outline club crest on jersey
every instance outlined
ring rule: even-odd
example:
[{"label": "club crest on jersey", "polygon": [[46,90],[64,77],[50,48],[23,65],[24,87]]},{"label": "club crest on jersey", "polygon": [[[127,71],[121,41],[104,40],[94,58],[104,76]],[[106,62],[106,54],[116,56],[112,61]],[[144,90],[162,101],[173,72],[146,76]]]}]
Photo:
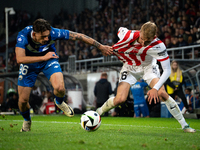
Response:
[{"label": "club crest on jersey", "polygon": [[21,37],[20,36],[17,40],[17,41],[22,43],[23,42],[23,38]]},{"label": "club crest on jersey", "polygon": [[23,76],[21,75],[19,75],[18,79],[21,80],[23,79]]}]

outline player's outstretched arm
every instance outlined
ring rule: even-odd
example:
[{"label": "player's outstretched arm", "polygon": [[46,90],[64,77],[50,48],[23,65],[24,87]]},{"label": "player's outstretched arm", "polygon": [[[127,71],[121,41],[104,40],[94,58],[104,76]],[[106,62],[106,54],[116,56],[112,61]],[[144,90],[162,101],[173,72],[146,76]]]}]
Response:
[{"label": "player's outstretched arm", "polygon": [[74,40],[80,40],[86,43],[94,46],[100,50],[104,56],[111,55],[113,50],[112,51],[112,47],[104,45],[101,44],[92,38],[80,33],[69,31],[69,39]]},{"label": "player's outstretched arm", "polygon": [[26,56],[25,51],[25,49],[18,47],[16,47],[15,50],[17,63],[20,64],[22,63],[23,64],[33,63],[42,61],[46,61],[52,58],[58,58],[58,56],[54,53],[56,52],[49,52],[44,56]]}]

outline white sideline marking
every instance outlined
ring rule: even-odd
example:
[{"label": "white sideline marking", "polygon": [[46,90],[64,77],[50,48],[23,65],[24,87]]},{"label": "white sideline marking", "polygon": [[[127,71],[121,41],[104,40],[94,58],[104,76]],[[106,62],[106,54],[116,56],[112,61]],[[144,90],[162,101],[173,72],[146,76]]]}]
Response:
[{"label": "white sideline marking", "polygon": [[[113,124],[102,124],[100,125],[113,126],[124,126],[133,127],[146,128],[146,127],[151,128],[158,128],[163,129],[161,128],[173,129],[170,127],[171,128],[167,127],[161,127],[151,126],[147,126],[133,125],[127,125]],[[48,123],[46,122],[51,123],[59,123],[74,124],[81,124],[77,122],[65,122],[51,121],[33,121],[31,122],[44,123]],[[12,121],[23,122],[23,120],[0,120],[1,121]],[[181,128],[173,128],[176,129],[180,129],[183,130]],[[196,131],[200,131],[199,129],[195,129]]]}]

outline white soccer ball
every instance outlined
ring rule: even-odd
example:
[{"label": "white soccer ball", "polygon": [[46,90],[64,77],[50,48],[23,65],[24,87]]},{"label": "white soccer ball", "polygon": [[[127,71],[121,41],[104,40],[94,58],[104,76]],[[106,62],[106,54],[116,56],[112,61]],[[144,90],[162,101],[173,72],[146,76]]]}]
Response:
[{"label": "white soccer ball", "polygon": [[91,111],[87,111],[83,114],[82,114],[80,122],[81,122],[81,126],[84,130],[89,131],[94,131],[98,129],[100,127],[101,123],[101,118],[99,114],[95,111],[89,110]]}]

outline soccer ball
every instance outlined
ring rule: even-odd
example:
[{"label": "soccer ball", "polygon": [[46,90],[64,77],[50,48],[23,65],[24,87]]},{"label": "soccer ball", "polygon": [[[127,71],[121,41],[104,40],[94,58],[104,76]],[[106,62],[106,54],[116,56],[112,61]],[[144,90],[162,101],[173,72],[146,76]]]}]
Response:
[{"label": "soccer ball", "polygon": [[87,111],[83,114],[82,114],[80,122],[81,122],[81,126],[84,130],[89,131],[94,131],[98,129],[100,127],[101,123],[101,118],[99,114],[95,111],[89,110],[91,111]]}]

